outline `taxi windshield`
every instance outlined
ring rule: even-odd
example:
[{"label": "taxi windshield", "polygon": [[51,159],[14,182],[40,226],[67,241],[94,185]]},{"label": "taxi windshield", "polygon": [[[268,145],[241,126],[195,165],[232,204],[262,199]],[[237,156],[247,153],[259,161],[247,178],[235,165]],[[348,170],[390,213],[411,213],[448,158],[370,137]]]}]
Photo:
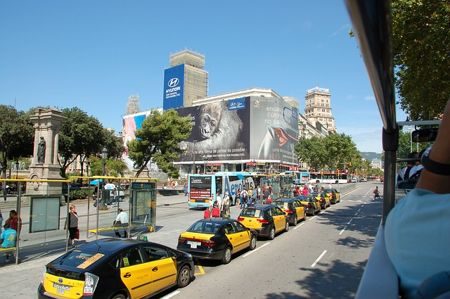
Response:
[{"label": "taxi windshield", "polygon": [[241,212],[241,216],[246,217],[255,217],[257,218],[261,216],[261,210],[256,209],[252,208],[246,208]]},{"label": "taxi windshield", "polygon": [[199,221],[195,223],[186,231],[190,232],[203,233],[217,233],[221,225],[220,223],[204,221]]}]

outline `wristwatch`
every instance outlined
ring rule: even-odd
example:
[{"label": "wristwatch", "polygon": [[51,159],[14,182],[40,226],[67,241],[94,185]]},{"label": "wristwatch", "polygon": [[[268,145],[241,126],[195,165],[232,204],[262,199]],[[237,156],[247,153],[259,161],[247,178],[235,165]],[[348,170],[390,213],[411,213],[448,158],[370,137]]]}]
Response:
[{"label": "wristwatch", "polygon": [[424,168],[429,171],[435,174],[447,176],[450,176],[450,164],[444,164],[433,160],[429,157],[431,150],[431,146],[426,149],[422,155],[421,160],[421,162]]}]

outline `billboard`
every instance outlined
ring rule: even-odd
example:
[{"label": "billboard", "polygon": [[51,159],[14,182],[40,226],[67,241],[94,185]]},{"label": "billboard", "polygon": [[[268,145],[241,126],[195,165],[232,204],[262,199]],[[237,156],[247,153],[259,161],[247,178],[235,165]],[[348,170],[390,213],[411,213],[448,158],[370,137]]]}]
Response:
[{"label": "billboard", "polygon": [[190,116],[192,119],[193,127],[191,135],[183,144],[186,151],[181,157],[181,161],[198,161],[237,160],[248,159],[249,155],[249,143],[250,129],[248,120],[250,119],[249,98],[240,98],[227,101],[214,102],[198,106],[181,108],[176,111],[182,116]]},{"label": "billboard", "polygon": [[185,106],[183,101],[184,97],[184,64],[169,68],[164,70],[164,79],[163,102],[163,110],[174,108],[179,108]]},{"label": "billboard", "polygon": [[250,158],[257,160],[280,160],[283,162],[289,162],[296,163],[297,160],[294,154],[294,149],[295,145],[298,141],[298,110],[283,100],[278,98],[262,98],[252,97],[250,103],[251,114],[250,121],[251,130],[250,139],[251,148],[250,149]]},{"label": "billboard", "polygon": [[136,139],[135,134],[136,130],[142,128],[142,124],[147,116],[149,115],[150,111],[145,112],[123,116],[122,133],[123,138],[124,142],[125,150],[126,155],[128,152],[127,143],[130,141]]}]

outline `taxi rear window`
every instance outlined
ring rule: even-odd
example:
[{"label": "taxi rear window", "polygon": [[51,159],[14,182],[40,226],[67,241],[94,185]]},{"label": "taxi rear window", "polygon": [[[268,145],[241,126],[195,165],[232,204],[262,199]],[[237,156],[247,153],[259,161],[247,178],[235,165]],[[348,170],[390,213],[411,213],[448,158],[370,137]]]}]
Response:
[{"label": "taxi rear window", "polygon": [[203,221],[199,221],[195,223],[186,231],[190,232],[205,233],[216,233],[219,229],[221,225],[220,223],[211,222]]},{"label": "taxi rear window", "polygon": [[259,218],[261,215],[261,210],[257,209],[249,208],[247,208],[243,210],[242,209],[241,216],[246,217],[254,217]]},{"label": "taxi rear window", "polygon": [[61,260],[60,264],[63,265],[75,268],[84,269],[85,269],[95,263],[96,263],[103,258],[104,254],[96,252],[83,252],[79,250],[73,250],[73,251],[69,253],[66,257]]}]

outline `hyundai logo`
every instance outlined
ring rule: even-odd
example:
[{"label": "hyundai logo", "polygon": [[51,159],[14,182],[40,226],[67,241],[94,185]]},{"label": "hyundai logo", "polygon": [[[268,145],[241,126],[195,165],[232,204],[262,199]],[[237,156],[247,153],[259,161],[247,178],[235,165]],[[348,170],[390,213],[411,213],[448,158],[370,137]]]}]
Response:
[{"label": "hyundai logo", "polygon": [[179,82],[179,79],[177,78],[171,78],[168,82],[168,86],[172,88],[178,86]]}]

